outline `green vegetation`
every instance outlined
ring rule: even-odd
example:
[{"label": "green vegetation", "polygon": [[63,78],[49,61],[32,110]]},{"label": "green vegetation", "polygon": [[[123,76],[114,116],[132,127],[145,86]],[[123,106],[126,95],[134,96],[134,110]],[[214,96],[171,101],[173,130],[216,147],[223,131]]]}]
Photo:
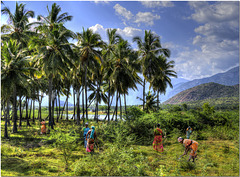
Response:
[{"label": "green vegetation", "polygon": [[[88,122],[96,127],[97,135],[98,140],[95,147],[95,153],[92,155],[87,153],[83,146],[82,127],[77,126],[72,120],[62,120],[56,124],[56,128],[46,135],[40,135],[40,125],[38,121],[31,123],[32,127],[26,127],[26,123],[23,120],[23,125],[17,134],[11,134],[11,125],[8,130],[10,136],[9,141],[3,138],[4,129],[2,129],[2,165],[1,172],[3,176],[42,176],[47,175],[56,176],[60,175],[69,176],[108,176],[142,176],[146,175],[153,176],[226,176],[239,176],[239,148],[238,144],[239,140],[238,132],[239,128],[239,111],[217,111],[206,103],[202,106],[202,110],[197,110],[191,109],[187,111],[171,110],[164,109],[153,113],[146,113],[137,107],[132,107],[127,110],[129,114],[126,118],[126,121],[110,122]],[[184,149],[177,141],[177,137],[181,136],[185,138],[185,130],[189,125],[194,129],[190,139],[196,140],[199,144],[198,153],[198,159],[195,163],[187,162],[188,157],[184,156],[182,159],[178,160],[179,156],[183,153]],[[156,123],[160,123],[166,137],[163,142],[164,148],[164,153],[157,153],[152,147],[153,133]],[[0,124],[3,128],[4,123]]]},{"label": "green vegetation", "polygon": [[[95,175],[104,176],[186,176],[199,175],[206,176],[239,175],[239,148],[238,144],[239,116],[238,109],[216,111],[215,106],[207,103],[202,104],[196,109],[191,109],[191,105],[186,104],[179,106],[159,105],[159,93],[165,93],[167,86],[172,86],[170,77],[177,77],[177,73],[173,70],[174,62],[169,60],[170,50],[161,47],[160,36],[146,29],[144,38],[136,37],[132,40],[138,44],[138,52],[132,49],[129,41],[125,40],[117,33],[117,29],[111,29],[107,30],[108,43],[104,42],[99,34],[95,33],[90,28],[75,33],[65,27],[65,22],[70,21],[73,17],[66,12],[62,13],[60,6],[53,2],[52,7],[47,7],[48,12],[47,16],[37,15],[38,22],[29,23],[29,18],[34,18],[34,11],[26,10],[26,5],[16,2],[16,8],[13,13],[3,3],[2,14],[7,15],[9,23],[1,26],[2,33],[1,58],[1,107],[2,112],[1,133],[1,175],[6,176],[79,176],[84,175],[91,176]],[[185,129],[190,125],[193,129],[192,139],[199,142],[199,157],[196,163],[186,162],[187,157],[177,160],[183,150],[182,145],[177,143],[177,136],[185,137]],[[83,126],[86,121],[95,126],[97,137],[95,153],[91,154],[87,153],[83,145]],[[153,137],[153,131],[157,123],[161,124],[164,134],[163,145],[165,150],[162,154],[155,152],[152,147]],[[143,105],[131,107],[127,106],[126,97],[131,89],[138,90],[137,84],[141,84],[143,88]],[[48,131],[46,135],[40,135],[41,119],[46,119]],[[48,95],[48,107],[42,107],[42,100],[44,95]],[[68,100],[73,93],[74,103],[73,109],[69,109]],[[145,94],[145,88],[147,81],[154,93]],[[98,120],[98,115],[103,113],[107,115],[104,121]],[[63,94],[67,97],[62,108],[60,99]],[[89,113],[95,114],[94,120],[89,120]],[[77,44],[71,44],[68,40],[77,40]],[[72,114],[77,119],[69,119],[68,114]],[[102,101],[108,106],[98,106]]]}]

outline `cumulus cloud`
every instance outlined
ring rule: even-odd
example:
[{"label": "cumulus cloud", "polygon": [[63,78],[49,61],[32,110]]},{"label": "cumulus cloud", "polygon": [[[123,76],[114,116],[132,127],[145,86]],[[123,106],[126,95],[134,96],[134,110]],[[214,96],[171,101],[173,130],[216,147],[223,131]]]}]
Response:
[{"label": "cumulus cloud", "polygon": [[131,11],[129,11],[125,8],[118,4],[117,4],[112,8],[114,8],[116,13],[121,16],[127,19],[128,20],[132,19],[133,17],[133,13],[132,15]]},{"label": "cumulus cloud", "polygon": [[176,51],[178,51],[175,56],[174,59],[176,63],[176,68],[179,74],[183,77],[189,79],[193,79],[205,77],[213,75],[217,73],[225,71],[235,66],[239,66],[239,21],[238,2],[217,2],[213,3],[205,2],[189,2],[189,6],[191,7],[194,12],[189,18],[201,24],[193,31],[197,34],[193,39],[192,44],[197,48],[194,50],[181,50],[181,47],[177,46],[174,46]]},{"label": "cumulus cloud", "polygon": [[93,1],[97,4],[101,3],[108,4],[110,2],[107,0],[95,0]]},{"label": "cumulus cloud", "polygon": [[153,15],[152,13],[148,12],[138,12],[136,15],[136,20],[134,22],[138,24],[143,23],[144,23],[150,26],[154,25],[154,20],[160,19],[160,16],[158,15]]},{"label": "cumulus cloud", "polygon": [[134,23],[136,23],[139,27],[141,24],[150,25],[148,26],[153,26],[154,24],[154,20],[156,20],[160,19],[160,16],[158,15],[154,15],[153,13],[149,12],[139,12],[135,15],[132,14],[131,11],[130,11],[118,4],[117,4],[113,7],[115,10],[116,14],[122,17],[123,22],[127,27],[127,22]]},{"label": "cumulus cloud", "polygon": [[[189,2],[190,8],[191,8],[195,11],[191,16],[192,19],[198,22],[207,23],[211,22],[214,23],[223,22],[238,21],[238,15],[239,7],[238,2],[225,2],[227,1],[221,2],[217,2],[213,4],[209,4],[208,2],[204,2],[193,1]],[[237,25],[239,24],[235,23],[236,26],[239,26]]]},{"label": "cumulus cloud", "polygon": [[174,3],[169,1],[141,1],[141,4],[148,8],[164,7],[173,7],[174,5]]},{"label": "cumulus cloud", "polygon": [[[138,36],[142,36],[144,34],[142,30],[140,29],[135,28],[131,27],[126,27],[122,29],[121,28],[117,28],[117,33],[123,37],[124,39],[128,39],[129,42],[131,42],[133,37]],[[96,26],[91,26],[90,29],[95,33],[97,33],[101,35],[102,38],[106,43],[108,39],[107,36],[107,29],[110,29],[108,28],[104,28],[102,25],[98,24],[94,25]]]}]

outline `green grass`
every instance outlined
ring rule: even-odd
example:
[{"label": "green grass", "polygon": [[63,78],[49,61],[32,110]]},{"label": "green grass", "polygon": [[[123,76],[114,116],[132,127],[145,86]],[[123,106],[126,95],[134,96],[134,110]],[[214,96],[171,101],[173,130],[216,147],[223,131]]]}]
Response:
[{"label": "green grass", "polygon": [[[66,132],[73,129],[77,131],[78,140],[76,148],[73,151],[69,163],[69,167],[66,171],[62,152],[54,147],[51,143],[45,143],[52,139],[50,134],[44,135],[40,135],[40,126],[37,120],[35,124],[31,122],[32,127],[27,127],[24,121],[22,128],[18,129],[19,133],[11,134],[12,126],[9,127],[8,132],[10,136],[10,140],[3,139],[4,131],[4,120],[1,123],[2,128],[1,133],[2,142],[1,147],[1,174],[4,176],[75,176],[92,175],[105,176],[109,175],[114,176],[124,175],[125,176],[141,176],[145,175],[152,176],[239,176],[239,148],[237,140],[222,140],[210,138],[206,140],[197,140],[199,144],[198,153],[198,159],[195,163],[187,162],[188,156],[184,156],[182,159],[178,160],[179,156],[183,153],[184,149],[182,145],[178,143],[173,139],[167,139],[164,143],[164,153],[159,153],[154,151],[151,145],[147,146],[134,145],[124,146],[124,141],[122,147],[118,147],[117,144],[105,143],[100,144],[100,148],[96,149],[95,154],[92,156],[85,151],[81,138],[81,129],[71,122],[62,121],[55,126]],[[98,126],[103,126],[101,122]],[[89,162],[94,160],[94,164]],[[40,144],[39,147],[35,145]]]}]

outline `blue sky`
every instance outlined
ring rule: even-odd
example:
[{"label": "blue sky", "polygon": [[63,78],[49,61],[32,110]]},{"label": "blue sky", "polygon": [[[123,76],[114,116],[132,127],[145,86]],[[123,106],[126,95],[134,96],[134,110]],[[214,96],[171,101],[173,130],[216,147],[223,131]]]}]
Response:
[{"label": "blue sky", "polygon": [[[55,2],[62,8],[62,13],[67,12],[73,16],[72,22],[66,22],[66,27],[75,32],[82,32],[82,28],[91,28],[94,32],[98,32],[102,37],[106,41],[106,30],[109,28],[116,28],[121,36],[129,41],[133,49],[137,49],[136,45],[132,43],[132,38],[137,35],[143,37],[145,30],[151,30],[161,37],[162,46],[171,49],[171,55],[170,60],[175,60],[175,68],[179,78],[183,78],[189,80],[197,79],[210,76],[220,72],[226,71],[236,66],[239,66],[239,1],[234,1],[230,2],[224,1],[220,1],[216,2],[212,1],[156,1],[40,1],[18,1],[25,3],[27,9],[35,11],[35,18],[39,15],[47,16],[47,5],[50,7]],[[3,1],[5,5],[13,12],[16,1]],[[6,23],[6,16],[1,16],[1,24]],[[31,19],[31,21],[35,21],[36,19]]]}]

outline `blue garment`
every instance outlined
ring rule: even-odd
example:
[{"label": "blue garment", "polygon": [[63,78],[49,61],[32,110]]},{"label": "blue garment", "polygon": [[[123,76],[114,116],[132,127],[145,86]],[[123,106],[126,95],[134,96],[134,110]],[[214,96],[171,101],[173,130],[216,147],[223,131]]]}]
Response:
[{"label": "blue garment", "polygon": [[91,127],[92,129],[90,136],[91,139],[94,139],[94,135],[95,127],[93,126]]},{"label": "blue garment", "polygon": [[188,139],[190,139],[190,135],[192,132],[192,128],[187,128],[186,133],[187,140]]},{"label": "blue garment", "polygon": [[84,140],[84,147],[86,148],[87,143],[86,138],[86,136],[87,132],[91,129],[87,127],[88,128],[84,128],[84,134],[83,132]]}]

